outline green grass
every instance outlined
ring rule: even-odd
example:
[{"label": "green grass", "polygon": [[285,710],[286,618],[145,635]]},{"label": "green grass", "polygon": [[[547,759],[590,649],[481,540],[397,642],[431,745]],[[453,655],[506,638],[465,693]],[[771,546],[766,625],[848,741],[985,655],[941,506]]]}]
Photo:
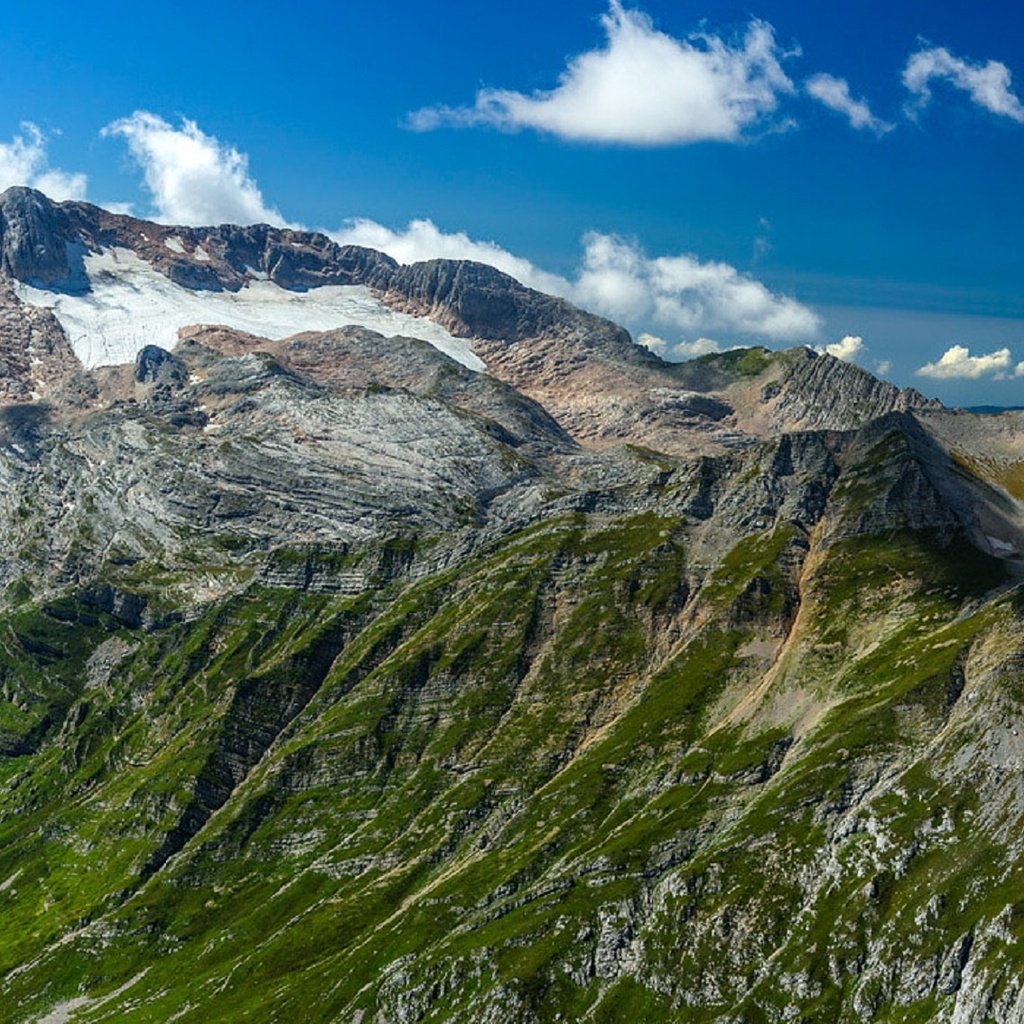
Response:
[{"label": "green grass", "polygon": [[[854,1006],[875,998],[878,1020],[925,1020],[948,1011],[949,998],[935,993],[897,1006],[880,973],[857,960],[869,948],[888,966],[944,956],[959,936],[1000,919],[1008,939],[1000,949],[977,948],[996,974],[1024,950],[1021,877],[995,830],[978,831],[984,808],[971,777],[948,768],[980,743],[976,714],[1014,692],[1011,685],[950,705],[950,677],[972,652],[1020,627],[1019,601],[992,596],[1004,582],[1000,564],[965,546],[918,533],[836,543],[802,579],[796,571],[810,541],[791,525],[740,539],[701,587],[690,575],[688,528],[670,516],[610,520],[573,514],[500,539],[468,560],[410,584],[393,571],[425,548],[401,538],[377,550],[275,552],[277,568],[373,569],[379,584],[359,598],[249,585],[180,622],[137,634],[64,598],[7,614],[8,635],[30,638],[35,654],[9,639],[9,670],[48,707],[76,710],[43,735],[36,753],[0,760],[0,882],[17,875],[0,897],[0,1002],[26,1021],[83,992],[97,999],[138,978],[125,996],[81,1011],[83,1022],[316,1021],[394,1016],[399,1004],[424,1021],[478,1020],[488,1009],[507,1020],[781,1021],[858,1020]],[[821,706],[816,721],[724,717],[725,701],[760,684],[762,669],[743,647],[788,629],[798,596],[805,621],[764,695],[803,693]],[[81,667],[100,640],[116,634],[133,645],[103,688],[81,690]],[[173,830],[186,832],[179,855],[145,878],[145,867]]]}]

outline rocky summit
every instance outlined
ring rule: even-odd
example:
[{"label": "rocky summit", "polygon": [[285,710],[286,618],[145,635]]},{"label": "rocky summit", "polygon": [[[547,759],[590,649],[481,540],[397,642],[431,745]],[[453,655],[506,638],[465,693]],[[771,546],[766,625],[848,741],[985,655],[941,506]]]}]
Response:
[{"label": "rocky summit", "polygon": [[15,187],[0,199],[0,1020],[20,1024],[272,1022],[317,1024],[886,1021],[1014,1024],[1024,1016],[1024,412],[978,415],[950,409],[813,350],[741,349],[672,365],[634,344],[625,330],[479,264],[441,260],[409,265],[311,233],[261,226],[167,227]]}]

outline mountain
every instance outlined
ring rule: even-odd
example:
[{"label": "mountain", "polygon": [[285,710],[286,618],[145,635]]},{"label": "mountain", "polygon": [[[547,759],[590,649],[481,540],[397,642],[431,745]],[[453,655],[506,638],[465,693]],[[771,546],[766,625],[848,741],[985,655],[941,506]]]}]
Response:
[{"label": "mountain", "polygon": [[322,235],[263,226],[200,228],[168,227],[110,213],[81,202],[54,204],[32,189],[14,188],[0,196],[0,264],[9,284],[0,301],[12,323],[0,338],[0,356],[11,366],[6,385],[11,396],[48,395],[68,366],[67,344],[49,339],[44,352],[38,337],[59,334],[45,310],[52,309],[79,361],[88,368],[131,361],[147,342],[172,349],[179,329],[197,323],[217,324],[277,340],[305,331],[355,324],[387,334],[405,334],[428,341],[471,369],[484,369],[545,406],[574,438],[592,447],[639,442],[671,453],[718,452],[786,428],[848,429],[890,411],[934,406],[916,392],[880,382],[859,368],[801,348],[778,357],[765,350],[707,358],[686,365],[668,364],[636,344],[622,328],[523,286],[490,266],[442,259],[403,267],[374,250],[337,245]]},{"label": "mountain", "polygon": [[673,366],[635,345],[624,330],[478,264],[439,261],[400,267],[386,256],[287,228],[165,227],[14,188],[0,197],[0,956],[0,1020],[16,1022],[191,1022],[887,1021],[1014,1022],[1024,1018],[1022,721],[1024,496],[1024,414],[978,415],[944,408],[823,354],[744,349]]}]

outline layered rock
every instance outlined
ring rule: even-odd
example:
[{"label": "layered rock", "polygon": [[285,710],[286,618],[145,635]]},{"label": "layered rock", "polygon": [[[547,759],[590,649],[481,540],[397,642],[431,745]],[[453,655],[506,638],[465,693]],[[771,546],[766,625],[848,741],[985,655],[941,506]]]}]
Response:
[{"label": "layered rock", "polygon": [[467,338],[493,375],[537,402],[579,443],[601,447],[629,442],[677,454],[716,453],[786,429],[852,429],[888,412],[932,405],[916,392],[894,388],[852,366],[802,348],[779,357],[753,349],[744,361],[729,353],[677,367],[633,343],[627,332],[613,323],[574,308],[569,302],[529,289],[494,268],[466,261],[436,260],[405,266],[374,250],[338,245],[322,234],[266,226],[169,227],[111,213],[85,203],[53,204],[38,192],[15,187],[0,197],[0,247],[4,253],[2,270],[14,279],[88,290],[82,263],[83,254],[125,248],[185,289],[236,292],[261,279],[291,290],[305,290],[327,285],[366,286],[391,309],[432,319],[457,337]]},{"label": "layered rock", "polygon": [[166,228],[17,190],[2,201],[4,275],[74,289],[88,250],[124,246],[188,288],[241,289],[258,274],[292,288],[355,282],[470,337],[491,373],[463,367],[424,341],[348,327],[273,340],[215,325],[188,327],[173,352],[146,344],[132,363],[81,372],[52,313],[7,300],[0,323],[10,400],[0,407],[0,1004],[11,1021],[452,1021],[530,1024],[553,1020],[762,1021],[895,1019],[1017,1024],[1024,998],[1018,903],[1024,872],[1021,556],[1024,547],[1021,418],[952,414],[825,355],[745,349],[672,367],[637,349],[620,329],[476,265],[441,261],[411,267],[313,235],[270,228]]}]

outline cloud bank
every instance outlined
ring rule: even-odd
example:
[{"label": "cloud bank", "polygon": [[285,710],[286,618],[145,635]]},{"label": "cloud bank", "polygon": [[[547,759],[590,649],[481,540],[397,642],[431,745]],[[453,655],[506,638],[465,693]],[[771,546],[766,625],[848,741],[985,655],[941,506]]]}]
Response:
[{"label": "cloud bank", "polygon": [[[638,244],[613,235],[591,232],[583,237],[580,265],[571,278],[552,274],[492,243],[474,241],[464,233],[444,233],[428,220],[412,221],[404,231],[395,231],[369,220],[358,220],[332,235],[340,244],[358,244],[380,249],[405,264],[439,257],[476,260],[499,268],[524,284],[567,299],[584,308],[632,327],[658,328],[699,338],[688,346],[706,342],[705,334],[727,333],[779,342],[796,342],[815,338],[821,326],[820,317],[797,300],[772,292],[764,284],[727,263],[702,260],[691,254],[650,258]],[[688,358],[712,349],[690,352],[681,349],[679,356]]]},{"label": "cloud bank", "polygon": [[21,133],[16,135],[7,143],[0,143],[0,192],[14,185],[25,185],[38,189],[56,201],[83,199],[86,195],[87,179],[85,174],[68,172],[49,167],[46,146],[46,137],[39,127],[29,121],[21,124]]},{"label": "cloud bank", "polygon": [[471,107],[429,107],[409,115],[409,127],[423,131],[444,126],[490,126],[506,130],[533,129],[571,140],[640,145],[662,145],[706,140],[737,141],[744,131],[777,110],[779,96],[795,91],[780,62],[785,57],[776,44],[771,24],[757,20],[751,21],[740,44],[732,45],[717,36],[705,34],[679,40],[657,30],[646,13],[625,9],[619,0],[613,0],[602,21],[608,40],[605,47],[572,57],[554,89],[528,95],[508,89],[481,89]]},{"label": "cloud bank", "polygon": [[102,135],[125,138],[133,157],[143,172],[145,185],[155,204],[153,219],[164,223],[198,225],[225,223],[243,224],[266,223],[276,226],[289,226],[277,209],[266,205],[259,188],[248,172],[248,157],[232,146],[202,132],[194,121],[185,118],[178,129],[159,116],[146,111],[137,111],[129,117],[114,122],[102,129]]},{"label": "cloud bank", "polygon": [[1011,88],[1012,78],[1010,70],[1001,62],[990,60],[983,64],[970,62],[955,56],[942,46],[922,49],[911,55],[903,72],[903,84],[916,98],[916,108],[924,108],[932,98],[931,85],[934,80],[945,81],[968,94],[975,104],[997,115],[1008,117],[1019,123],[1024,123],[1024,106]]},{"label": "cloud bank", "polygon": [[847,80],[822,73],[814,76],[805,83],[805,91],[812,97],[830,109],[845,116],[853,128],[871,130],[880,136],[894,129],[893,125],[876,117],[864,99],[856,100],[852,97]]}]

